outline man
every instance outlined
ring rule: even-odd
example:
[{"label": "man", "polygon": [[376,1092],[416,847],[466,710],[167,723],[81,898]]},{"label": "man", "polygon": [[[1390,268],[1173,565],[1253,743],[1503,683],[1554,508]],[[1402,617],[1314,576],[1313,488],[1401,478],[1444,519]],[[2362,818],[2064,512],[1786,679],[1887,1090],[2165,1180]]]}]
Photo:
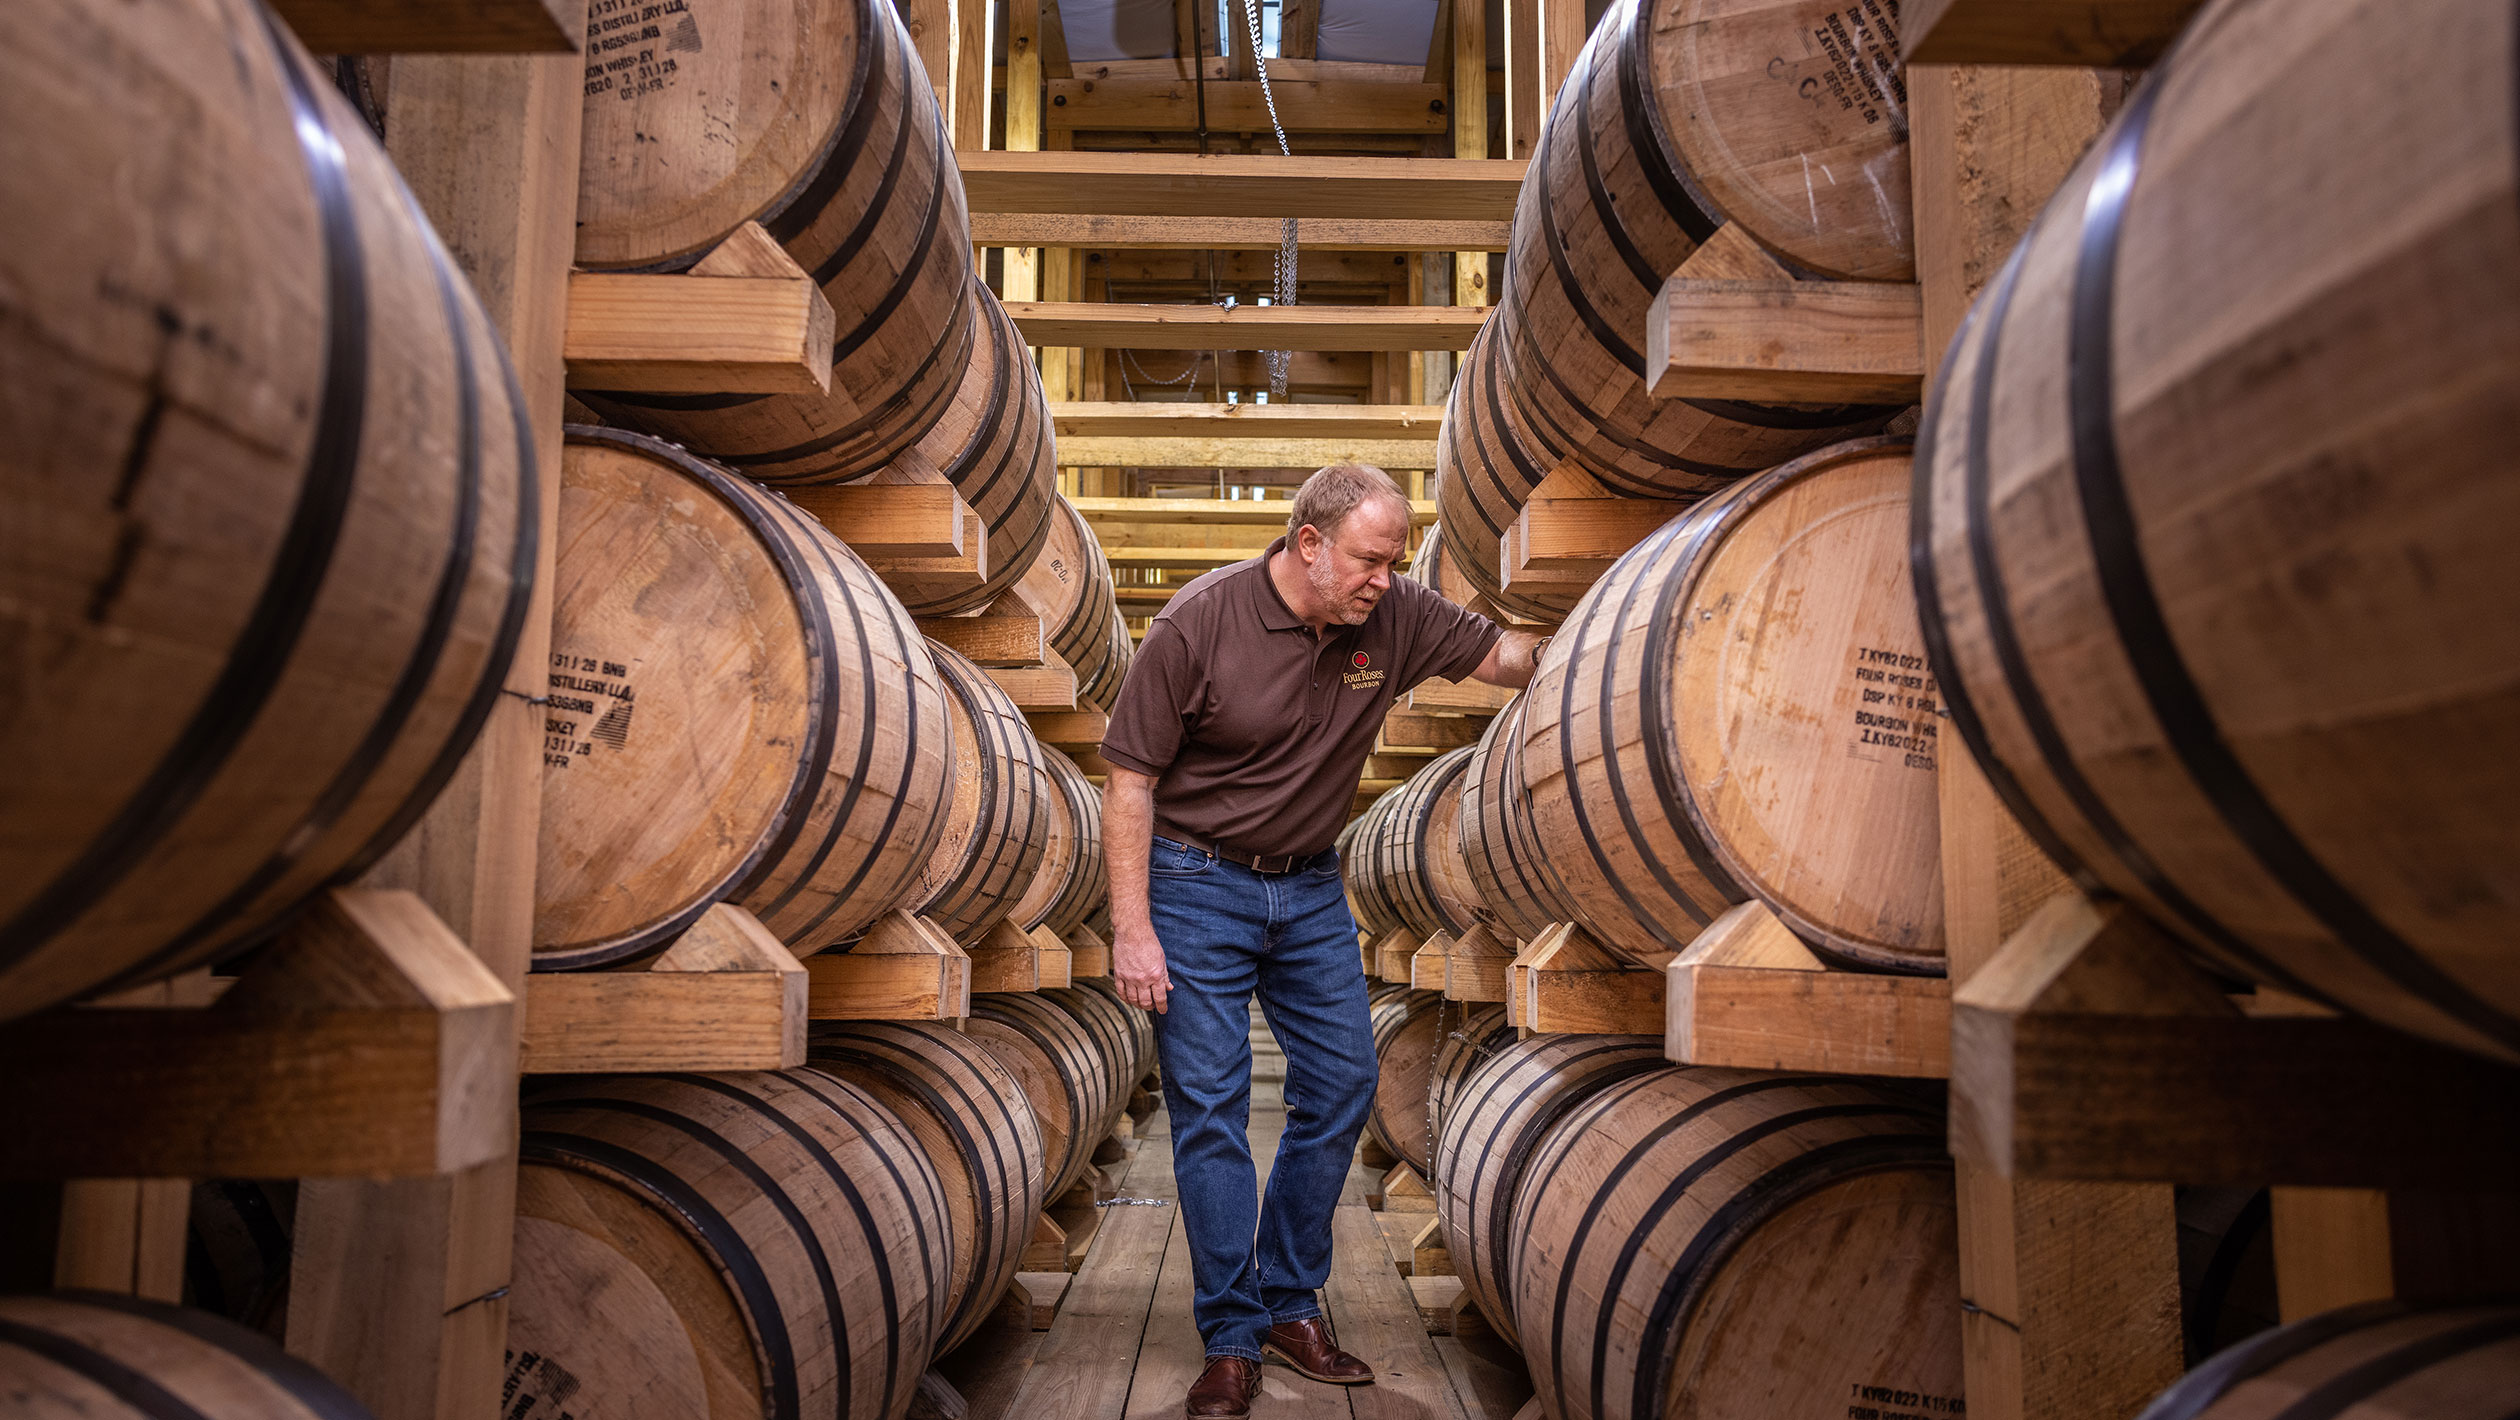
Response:
[{"label": "man", "polygon": [[[1261,557],[1202,575],[1178,592],[1150,628],[1122,689],[1101,753],[1110,765],[1103,807],[1117,983],[1123,998],[1154,1013],[1182,1218],[1191,1246],[1197,1318],[1208,1362],[1185,1402],[1188,1417],[1246,1417],[1266,1352],[1316,1382],[1370,1382],[1372,1370],[1331,1343],[1316,1298],[1331,1265],[1331,1220],[1378,1080],[1357,938],[1333,845],[1384,717],[1398,696],[1430,676],[1527,686],[1540,639],[1500,629],[1392,572],[1406,548],[1410,505],[1386,473],[1367,466],[1340,463],[1314,473],[1295,496],[1286,534]],[[1287,1058],[1287,1120],[1264,1202],[1247,1145],[1250,1073],[1248,1004],[1255,991]]]}]

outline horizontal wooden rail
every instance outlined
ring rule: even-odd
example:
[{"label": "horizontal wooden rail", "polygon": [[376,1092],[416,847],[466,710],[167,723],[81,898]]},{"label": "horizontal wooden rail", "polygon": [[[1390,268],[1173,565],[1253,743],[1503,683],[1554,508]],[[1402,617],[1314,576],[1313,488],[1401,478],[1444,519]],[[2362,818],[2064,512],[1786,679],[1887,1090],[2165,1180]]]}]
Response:
[{"label": "horizontal wooden rail", "polygon": [[1008,302],[1005,307],[1029,343],[1034,346],[1163,350],[1414,351],[1466,350],[1487,314],[1486,308],[1414,306],[1285,306],[1136,305],[1081,302]]},{"label": "horizontal wooden rail", "polygon": [[715,904],[661,956],[640,967],[624,970],[533,974],[528,980],[520,1065],[526,1073],[779,1069],[805,1063],[807,976],[794,955],[741,906]]},{"label": "horizontal wooden rail", "polygon": [[2083,68],[2131,68],[2147,66],[2159,58],[2204,0],[1912,0],[1900,17],[1907,65],[2041,65]]},{"label": "horizontal wooden rail", "polygon": [[1920,342],[1922,306],[1919,286],[1899,283],[1699,280],[1676,275],[1657,295],[1650,309],[1646,359],[1649,393],[1660,398],[1701,398],[1781,402],[1910,404],[1921,398],[1924,373]]},{"label": "horizontal wooden rail", "polygon": [[1678,1063],[1758,1069],[1945,1079],[1950,1074],[1950,989],[1947,980],[1857,972],[1827,968],[1763,902],[1741,904],[1715,921],[1666,967],[1665,1056]]},{"label": "horizontal wooden rail", "polygon": [[[1186,78],[1051,79],[1043,118],[1050,131],[1103,130],[1166,132],[1271,132],[1272,112],[1258,82],[1253,80],[1208,81],[1203,87]],[[1273,78],[1276,121],[1290,132],[1443,133],[1449,128],[1446,85],[1285,79]]]},{"label": "horizontal wooden rail", "polygon": [[1228,404],[1149,402],[1066,402],[1051,404],[1054,431],[1062,441],[1075,437],[1313,438],[1429,441],[1437,436],[1446,407],[1439,405]]},{"label": "horizontal wooden rail", "polygon": [[1062,466],[1093,468],[1207,468],[1312,470],[1342,461],[1360,462],[1390,470],[1433,469],[1437,444],[1429,439],[1218,437],[1123,437],[1081,436],[1059,438],[1057,456]]},{"label": "horizontal wooden rail", "polygon": [[[1130,525],[1185,524],[1284,527],[1291,506],[1286,500],[1176,499],[1079,497],[1070,500],[1093,528]],[[1412,523],[1420,528],[1436,522],[1436,504],[1429,499],[1412,503]]]},{"label": "horizontal wooden rail", "polygon": [[822,393],[829,389],[836,316],[820,288],[757,223],[746,223],[685,274],[571,273],[564,350],[568,383],[574,388],[667,393]]},{"label": "horizontal wooden rail", "polygon": [[1459,160],[1128,153],[967,151],[958,154],[970,211],[1164,216],[1387,220],[1396,212],[1414,219],[1511,222],[1527,163],[1516,159]]},{"label": "horizontal wooden rail", "polygon": [[[1282,242],[1281,220],[1275,218],[1127,216],[1095,213],[975,212],[971,219],[973,242],[981,246],[1066,246],[1108,250],[1272,250]],[[1377,252],[1504,251],[1510,238],[1510,221],[1429,221],[1410,218],[1298,219],[1298,243],[1304,249]]]}]

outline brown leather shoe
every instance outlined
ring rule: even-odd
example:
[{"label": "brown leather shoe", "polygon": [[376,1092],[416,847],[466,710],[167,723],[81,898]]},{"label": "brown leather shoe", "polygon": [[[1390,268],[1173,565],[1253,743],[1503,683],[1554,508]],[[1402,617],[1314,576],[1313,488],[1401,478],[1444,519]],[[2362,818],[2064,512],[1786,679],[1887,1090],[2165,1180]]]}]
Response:
[{"label": "brown leather shoe", "polygon": [[1336,1347],[1319,1317],[1274,1324],[1264,1335],[1262,1348],[1265,1355],[1275,1355],[1308,1380],[1338,1385],[1364,1384],[1374,1381],[1374,1373],[1366,1363]]},{"label": "brown leather shoe", "polygon": [[1260,1388],[1260,1371],[1257,1363],[1237,1356],[1218,1356],[1209,1358],[1203,1372],[1186,1394],[1185,1415],[1193,1420],[1239,1420],[1250,1415],[1251,1403]]}]

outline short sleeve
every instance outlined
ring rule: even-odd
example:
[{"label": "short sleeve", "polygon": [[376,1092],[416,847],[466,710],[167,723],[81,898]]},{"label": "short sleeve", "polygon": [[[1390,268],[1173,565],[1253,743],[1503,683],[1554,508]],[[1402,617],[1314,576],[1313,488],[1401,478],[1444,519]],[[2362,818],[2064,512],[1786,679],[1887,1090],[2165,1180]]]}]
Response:
[{"label": "short sleeve", "polygon": [[1457,681],[1468,679],[1502,637],[1502,629],[1487,618],[1457,606],[1429,588],[1413,582],[1394,581],[1394,590],[1409,587],[1402,609],[1411,616],[1408,659],[1400,690],[1409,690],[1431,677]]},{"label": "short sleeve", "polygon": [[1126,673],[1099,752],[1105,760],[1140,773],[1160,776],[1170,767],[1187,737],[1198,679],[1187,638],[1169,617],[1158,617],[1150,626]]}]

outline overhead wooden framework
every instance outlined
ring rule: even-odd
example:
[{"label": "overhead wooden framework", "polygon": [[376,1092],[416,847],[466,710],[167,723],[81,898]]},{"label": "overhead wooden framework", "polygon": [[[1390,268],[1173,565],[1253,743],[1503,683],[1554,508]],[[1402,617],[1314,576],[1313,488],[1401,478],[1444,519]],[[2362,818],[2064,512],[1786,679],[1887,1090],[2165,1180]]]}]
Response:
[{"label": "overhead wooden framework", "polygon": [[1118,153],[992,151],[960,155],[967,201],[973,213],[1056,213],[1112,216],[1379,219],[1404,211],[1419,220],[1510,222],[1527,164],[1516,160],[1428,162],[1410,159]]},{"label": "overhead wooden framework", "polygon": [[1081,302],[1008,301],[1008,312],[1031,345],[1152,350],[1408,351],[1466,350],[1486,316],[1484,308],[1385,306],[1267,306],[1127,305]]},{"label": "overhead wooden framework", "polygon": [[[1194,132],[1201,126],[1200,105],[1203,97],[1206,127],[1213,131],[1271,131],[1271,116],[1258,81],[1210,81],[1201,96],[1196,83],[1187,79],[1051,79],[1045,121],[1049,131],[1126,130],[1137,132]],[[1447,91],[1444,85],[1288,80],[1271,75],[1279,122],[1290,132],[1442,133],[1448,129]]]},{"label": "overhead wooden framework", "polygon": [[[1288,505],[1282,500],[1174,499],[1083,497],[1071,500],[1091,527],[1098,532],[1115,525],[1175,523],[1250,526],[1284,526]],[[1422,528],[1436,522],[1436,505],[1431,499],[1412,503],[1412,524]]]},{"label": "overhead wooden framework", "polygon": [[1234,437],[1094,437],[1060,438],[1060,461],[1073,466],[1123,468],[1278,469],[1314,470],[1338,462],[1363,463],[1389,470],[1426,470],[1435,467],[1434,440]]},{"label": "overhead wooden framework", "polygon": [[1953,64],[2034,65],[2106,68],[2142,67],[2158,58],[2204,0],[1913,0],[1900,17],[1907,65]]},{"label": "overhead wooden framework", "polygon": [[[1281,243],[1281,220],[1263,217],[1140,216],[1054,212],[975,212],[972,217],[973,241],[980,246],[1052,245],[1119,250],[1273,250]],[[1454,250],[1503,251],[1507,244],[1511,226],[1508,220],[1421,220],[1414,218],[1315,218],[1298,218],[1298,244],[1302,249],[1401,252]]]},{"label": "overhead wooden framework", "polygon": [[1430,439],[1439,429],[1444,411],[1441,405],[1321,405],[1124,402],[1058,402],[1051,405],[1055,432],[1062,442],[1073,437],[1174,438]]}]

